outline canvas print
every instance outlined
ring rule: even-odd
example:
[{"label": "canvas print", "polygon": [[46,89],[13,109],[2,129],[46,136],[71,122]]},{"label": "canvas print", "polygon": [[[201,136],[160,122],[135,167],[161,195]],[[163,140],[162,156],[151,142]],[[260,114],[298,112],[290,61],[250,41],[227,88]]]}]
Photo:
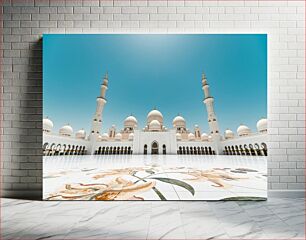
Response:
[{"label": "canvas print", "polygon": [[43,200],[265,200],[267,195],[267,35],[262,34],[72,34],[44,34],[43,42]]}]

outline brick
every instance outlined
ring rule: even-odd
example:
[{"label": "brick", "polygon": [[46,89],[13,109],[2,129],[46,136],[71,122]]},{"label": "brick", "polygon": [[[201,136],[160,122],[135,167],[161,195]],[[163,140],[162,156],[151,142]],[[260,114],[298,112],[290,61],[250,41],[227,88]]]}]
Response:
[{"label": "brick", "polygon": [[73,9],[73,13],[78,13],[89,14],[91,10],[90,7],[74,7]]},{"label": "brick", "polygon": [[148,6],[160,6],[158,7],[163,6],[167,6],[167,1],[157,0],[149,0],[148,2]]},{"label": "brick", "polygon": [[99,0],[91,0],[89,1],[83,1],[83,6],[99,6]]},{"label": "brick", "polygon": [[73,7],[58,7],[57,9],[57,13],[62,14],[72,14],[73,12]]},{"label": "brick", "polygon": [[47,7],[46,6],[38,8],[40,9],[40,13],[49,14],[56,14],[58,12],[57,7]]},{"label": "brick", "polygon": [[139,7],[138,9],[139,13],[157,13],[157,7]]},{"label": "brick", "polygon": [[40,27],[57,27],[57,22],[55,21],[40,21],[39,24]]}]

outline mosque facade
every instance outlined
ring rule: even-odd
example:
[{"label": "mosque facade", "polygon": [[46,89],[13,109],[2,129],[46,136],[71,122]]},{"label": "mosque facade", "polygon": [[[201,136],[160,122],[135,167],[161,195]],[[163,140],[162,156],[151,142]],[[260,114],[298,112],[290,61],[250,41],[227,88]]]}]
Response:
[{"label": "mosque facade", "polygon": [[48,118],[43,118],[43,153],[45,156],[58,155],[83,155],[88,154],[103,155],[126,154],[182,154],[205,155],[232,155],[267,156],[267,119],[263,118],[257,122],[257,131],[252,133],[248,126],[242,124],[237,128],[236,135],[232,130],[228,129],[222,134],[220,133],[216,114],[214,108],[214,99],[210,92],[209,85],[205,74],[202,74],[202,89],[204,93],[203,103],[207,111],[209,129],[209,133],[203,133],[197,124],[192,131],[186,128],[186,122],[183,116],[177,115],[172,122],[172,127],[168,129],[164,124],[162,113],[156,109],[154,109],[148,113],[146,125],[140,129],[136,117],[131,115],[124,120],[123,129],[119,130],[113,125],[107,132],[101,133],[102,125],[103,111],[104,107],[107,103],[106,94],[108,87],[108,74],[106,74],[100,87],[100,94],[96,101],[96,110],[92,119],[91,127],[91,131],[88,135],[83,128],[74,134],[73,128],[68,124],[60,128],[58,133],[53,132],[53,122]]}]

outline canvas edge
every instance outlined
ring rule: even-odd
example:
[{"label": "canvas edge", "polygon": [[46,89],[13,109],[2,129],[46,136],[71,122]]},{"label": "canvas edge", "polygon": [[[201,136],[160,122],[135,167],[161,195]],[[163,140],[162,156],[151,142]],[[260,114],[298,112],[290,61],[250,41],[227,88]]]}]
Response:
[{"label": "canvas edge", "polygon": [[[40,190],[2,190],[1,197],[4,198],[11,198],[26,199],[30,199],[43,200],[42,195],[42,191]],[[268,199],[271,198],[305,198],[305,194],[306,194],[305,190],[268,190]],[[200,201],[204,201],[206,200],[202,200]]]}]

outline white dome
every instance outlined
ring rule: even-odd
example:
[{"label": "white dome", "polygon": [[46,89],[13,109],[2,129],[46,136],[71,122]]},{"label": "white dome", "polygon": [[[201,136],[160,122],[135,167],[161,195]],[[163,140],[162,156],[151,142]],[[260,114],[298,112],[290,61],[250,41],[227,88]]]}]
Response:
[{"label": "white dome", "polygon": [[204,132],[201,136],[201,140],[204,141],[208,141],[208,135],[205,133]]},{"label": "white dome", "polygon": [[151,130],[156,131],[161,130],[161,125],[159,121],[157,120],[152,120],[149,125],[149,130]]},{"label": "white dome", "polygon": [[267,119],[263,118],[258,121],[256,127],[257,125],[257,131],[263,133],[263,132],[267,132],[267,127],[268,123]]},{"label": "white dome", "polygon": [[98,141],[102,141],[102,136],[100,135],[98,135]]},{"label": "white dome", "polygon": [[75,137],[79,139],[85,139],[86,135],[86,133],[84,129],[80,129],[80,130],[76,132]]},{"label": "white dome", "polygon": [[117,140],[121,140],[122,136],[122,134],[121,133],[117,133],[115,136],[116,141]]},{"label": "white dome", "polygon": [[130,115],[132,116],[128,116],[124,121],[124,126],[127,127],[136,127],[138,122],[137,121],[137,120],[134,116]]},{"label": "white dome", "polygon": [[43,131],[47,132],[51,132],[53,127],[53,122],[48,118],[44,118],[43,121]]},{"label": "white dome", "polygon": [[193,133],[189,133],[188,136],[188,140],[191,140],[189,141],[194,140],[195,140],[195,135]]},{"label": "white dome", "polygon": [[227,129],[224,134],[225,139],[230,139],[234,138],[234,132],[232,130],[228,129]]},{"label": "white dome", "polygon": [[178,115],[179,116],[176,116],[173,120],[173,127],[184,127],[186,126],[186,122],[184,118],[183,117]]},{"label": "white dome", "polygon": [[129,140],[133,140],[134,136],[134,133],[130,133],[128,137]]},{"label": "white dome", "polygon": [[237,129],[237,132],[238,136],[245,136],[250,134],[251,132],[251,131],[248,127],[244,125],[240,125]]},{"label": "white dome", "polygon": [[110,136],[106,133],[103,133],[101,137],[102,142],[103,141],[107,141],[109,137]]},{"label": "white dome", "polygon": [[180,133],[176,133],[176,138],[177,140],[181,140],[182,138],[181,134]]},{"label": "white dome", "polygon": [[60,135],[65,136],[72,136],[73,132],[73,131],[72,127],[68,124],[60,128],[59,133]]},{"label": "white dome", "polygon": [[212,141],[213,139],[211,135],[208,135],[208,141]]},{"label": "white dome", "polygon": [[150,111],[147,116],[147,122],[150,123],[154,120],[156,120],[160,123],[162,124],[163,122],[163,115],[158,110],[154,109],[155,110]]}]

